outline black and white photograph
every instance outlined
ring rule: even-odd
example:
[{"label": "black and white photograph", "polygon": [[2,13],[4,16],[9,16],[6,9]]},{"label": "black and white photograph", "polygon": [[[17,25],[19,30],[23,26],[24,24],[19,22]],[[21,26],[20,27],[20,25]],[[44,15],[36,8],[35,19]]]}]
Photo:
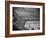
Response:
[{"label": "black and white photograph", "polygon": [[12,14],[13,21],[12,19],[13,23],[12,27],[13,25],[13,28],[12,30],[14,31],[27,30],[40,30],[40,8],[34,8],[22,7],[12,7],[13,13],[12,11],[13,16]]}]

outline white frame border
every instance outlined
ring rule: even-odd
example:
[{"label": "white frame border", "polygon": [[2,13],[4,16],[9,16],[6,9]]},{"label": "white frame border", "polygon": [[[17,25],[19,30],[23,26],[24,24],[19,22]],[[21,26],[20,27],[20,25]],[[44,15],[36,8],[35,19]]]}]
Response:
[{"label": "white frame border", "polygon": [[[22,5],[14,4],[10,4],[10,34],[17,34],[28,33],[37,33],[42,32],[42,18],[43,14],[42,10],[43,10],[42,6],[30,5]],[[12,7],[23,7],[34,8],[40,8],[40,30],[30,30],[32,31],[28,30],[24,31],[26,30],[22,31],[12,31]]]}]

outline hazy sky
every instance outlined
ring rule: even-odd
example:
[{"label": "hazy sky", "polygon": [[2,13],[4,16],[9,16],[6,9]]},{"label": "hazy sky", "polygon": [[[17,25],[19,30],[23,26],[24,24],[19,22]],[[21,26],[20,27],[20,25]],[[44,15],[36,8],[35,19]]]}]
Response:
[{"label": "hazy sky", "polygon": [[40,14],[39,9],[40,8],[27,8],[17,7],[19,8],[15,7],[13,8],[14,10],[14,15],[16,13],[20,16],[22,16],[26,18],[34,18],[39,17],[39,12]]}]

